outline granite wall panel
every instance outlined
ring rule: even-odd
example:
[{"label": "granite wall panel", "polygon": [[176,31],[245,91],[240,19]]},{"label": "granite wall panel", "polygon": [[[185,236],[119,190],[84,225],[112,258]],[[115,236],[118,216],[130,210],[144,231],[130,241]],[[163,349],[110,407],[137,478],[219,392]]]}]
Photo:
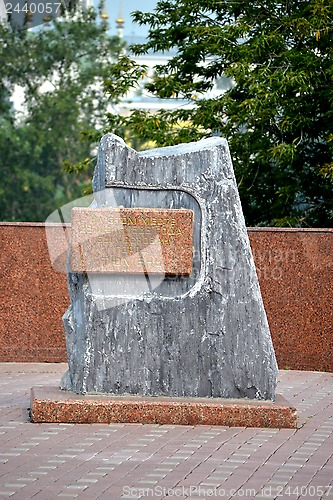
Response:
[{"label": "granite wall panel", "polygon": [[[333,229],[300,229],[248,228],[249,235],[279,368],[306,370],[333,371]],[[44,223],[0,223],[0,298],[1,302],[0,321],[0,362],[66,362],[65,335],[61,318],[68,306],[67,280],[65,274],[54,270],[51,265],[47,247]],[[61,227],[54,225],[54,241],[63,231]]]},{"label": "granite wall panel", "polygon": [[62,325],[61,318],[68,306],[67,282],[65,274],[57,273],[52,269],[47,248],[44,223],[0,223],[0,274],[1,278],[0,291],[1,310],[0,315],[0,361],[21,362],[60,362],[66,360],[65,334]]},{"label": "granite wall panel", "polygon": [[249,235],[262,293],[279,367],[304,370],[333,371],[333,229],[299,229],[249,228]]}]

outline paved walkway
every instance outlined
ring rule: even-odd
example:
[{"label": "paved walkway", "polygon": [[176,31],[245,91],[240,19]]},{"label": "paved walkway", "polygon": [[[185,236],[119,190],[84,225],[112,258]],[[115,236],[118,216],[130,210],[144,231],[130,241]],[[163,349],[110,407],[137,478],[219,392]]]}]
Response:
[{"label": "paved walkway", "polygon": [[44,364],[2,363],[0,370],[0,497],[26,500],[31,498],[45,500],[58,498],[103,499],[107,500],[148,498],[161,499],[260,498],[271,499],[333,499],[333,373],[281,371],[278,390],[286,399],[297,407],[300,417],[299,429],[275,429],[141,425],[137,424],[76,424],[31,424],[28,413],[30,388],[35,385],[50,385],[58,383],[67,366],[63,364]]}]

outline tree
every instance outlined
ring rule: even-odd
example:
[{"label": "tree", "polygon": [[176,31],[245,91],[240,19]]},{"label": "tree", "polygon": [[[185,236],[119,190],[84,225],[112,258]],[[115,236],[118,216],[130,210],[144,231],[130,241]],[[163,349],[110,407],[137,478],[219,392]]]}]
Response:
[{"label": "tree", "polygon": [[[191,109],[179,108],[173,111],[162,110],[154,114],[135,111],[128,117],[109,115],[109,130],[123,132],[124,128],[132,135],[152,140],[158,145],[169,145],[218,134],[228,138],[247,225],[259,225],[332,227],[333,217],[333,163],[332,159],[333,145],[333,3],[325,0],[252,0],[159,0],[154,13],[147,14],[136,12],[133,17],[137,23],[150,25],[147,44],[132,46],[134,55],[146,54],[150,51],[166,51],[177,48],[177,55],[169,60],[166,66],[160,65],[155,68],[155,78],[145,86],[153,95],[163,98],[185,98],[193,104]],[[111,100],[118,101],[120,88],[124,94],[139,80],[144,69],[126,56],[114,66],[106,85]],[[207,98],[207,93],[223,75],[231,79],[234,85],[219,97]]]},{"label": "tree", "polygon": [[[97,11],[91,9],[85,12],[69,14],[63,19],[52,22],[34,31],[15,30],[0,24],[0,58],[1,62],[0,109],[0,161],[2,178],[0,188],[0,212],[2,220],[18,220],[42,221],[59,206],[82,195],[83,188],[91,180],[93,163],[92,146],[82,140],[81,129],[102,129],[108,100],[103,91],[102,82],[108,77],[110,65],[115,61],[121,49],[120,39],[109,36],[106,25],[97,22]],[[68,165],[80,162],[86,174],[80,177],[70,175],[63,169],[66,161]],[[17,85],[24,91],[23,111],[14,108],[9,98],[13,99]]]}]

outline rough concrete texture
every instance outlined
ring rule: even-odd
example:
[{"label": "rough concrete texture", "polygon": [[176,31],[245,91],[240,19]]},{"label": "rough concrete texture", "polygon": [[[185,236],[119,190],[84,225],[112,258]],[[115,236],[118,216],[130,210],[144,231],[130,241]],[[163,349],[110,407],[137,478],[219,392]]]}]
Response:
[{"label": "rough concrete texture", "polygon": [[[71,305],[63,317],[67,338],[69,369],[62,379],[61,387],[81,394],[92,393],[129,394],[158,396],[274,399],[277,376],[277,365],[245,225],[227,142],[217,137],[194,143],[136,153],[116,136],[109,134],[101,139],[98,162],[93,181],[96,207],[121,205],[131,207],[185,208],[194,210],[194,263],[193,276],[171,280],[166,277],[160,285],[142,292],[140,288],[124,283],[126,300],[119,291],[119,282],[113,295],[111,286],[101,299],[97,288],[90,285],[92,276],[70,272],[68,276]],[[104,307],[99,306],[102,299],[105,303]]]}]

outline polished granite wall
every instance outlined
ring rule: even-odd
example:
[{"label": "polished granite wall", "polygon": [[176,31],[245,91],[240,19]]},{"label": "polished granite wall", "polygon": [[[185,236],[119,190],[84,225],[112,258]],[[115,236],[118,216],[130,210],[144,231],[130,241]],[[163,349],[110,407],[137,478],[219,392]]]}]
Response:
[{"label": "polished granite wall", "polygon": [[[249,228],[248,230],[279,368],[333,371],[333,229],[299,229]],[[0,223],[0,298],[1,302],[0,319],[0,362],[49,362],[66,361],[65,335],[61,319],[69,303],[65,273],[56,272],[51,265],[47,248],[44,223]],[[52,230],[52,238],[61,245],[62,228],[55,225]],[[66,256],[65,251],[57,263],[57,269],[63,268]]]},{"label": "polished granite wall", "polygon": [[296,229],[254,228],[248,230],[255,260],[263,297],[279,367],[304,370],[333,371],[333,229]]}]

